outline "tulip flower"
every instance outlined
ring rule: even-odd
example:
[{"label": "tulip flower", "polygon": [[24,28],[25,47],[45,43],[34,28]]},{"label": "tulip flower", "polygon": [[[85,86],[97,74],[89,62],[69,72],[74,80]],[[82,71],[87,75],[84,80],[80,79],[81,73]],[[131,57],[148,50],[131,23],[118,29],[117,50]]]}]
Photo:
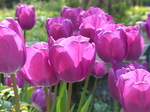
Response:
[{"label": "tulip flower", "polygon": [[8,74],[12,74],[15,73],[21,69],[25,62],[26,58],[25,46],[23,40],[21,32],[21,29],[18,24],[15,20],[11,18],[8,18],[3,21],[0,22],[0,46],[1,44],[0,51],[0,73]]},{"label": "tulip flower", "polygon": [[121,27],[124,25],[118,24],[108,24],[110,25],[105,25],[104,27],[97,30],[95,34],[95,39],[94,39],[96,47],[97,53],[100,58],[101,59],[105,62],[108,63],[112,63],[112,64],[120,62],[125,59],[127,51],[127,41],[126,43],[127,37],[125,33],[123,28]]},{"label": "tulip flower", "polygon": [[[128,49],[127,52],[126,56],[127,55],[125,60],[130,61],[135,61],[139,59],[140,55],[141,55],[144,48],[144,39],[140,33],[140,27],[136,25],[134,26],[125,27],[125,32],[127,36],[127,45]],[[135,51],[137,52],[134,52]]]},{"label": "tulip flower", "polygon": [[114,22],[111,22],[107,19],[106,18],[104,14],[103,16],[104,13],[100,14],[99,15],[97,14],[96,14],[88,16],[82,20],[82,22],[79,28],[80,32],[80,34],[84,36],[89,37],[91,42],[94,42],[95,31],[99,28],[101,28],[105,26],[107,24],[111,24]]},{"label": "tulip flower", "polygon": [[65,7],[62,8],[61,12],[61,16],[67,18],[71,20],[74,27],[74,31],[78,31],[79,29],[79,25],[77,21],[77,19],[79,15],[83,10],[83,9],[79,7],[77,8],[73,8],[65,6]]},{"label": "tulip flower", "polygon": [[81,35],[86,36],[84,37],[89,37],[90,38],[90,42],[94,42],[95,31],[99,28],[103,27],[104,26],[106,25],[104,24],[108,24],[106,22],[101,16],[97,15],[91,15],[93,16],[89,16],[85,18],[79,28],[81,30],[79,30]]},{"label": "tulip flower", "polygon": [[70,19],[67,19],[63,17],[56,17],[52,18],[48,18],[46,21],[46,28],[48,36],[48,37],[52,37],[51,36],[56,40],[63,37],[68,37],[72,35],[73,31],[73,27],[72,23]]},{"label": "tulip flower", "polygon": [[3,21],[0,21],[0,25],[3,25],[15,31],[19,36],[22,40],[24,44],[24,38],[21,27],[20,26],[18,22],[19,21],[16,21],[12,18],[10,17],[5,18]]},{"label": "tulip flower", "polygon": [[100,8],[90,7],[89,8],[87,11],[82,11],[77,19],[78,24],[81,25],[84,19],[89,16],[93,15],[97,15],[101,16],[103,20],[107,21],[109,24],[113,24],[114,22],[114,20],[112,16],[106,13],[102,10]]},{"label": "tulip flower", "polygon": [[17,21],[18,21],[20,25],[23,30],[28,30],[32,29],[35,24],[36,20],[35,8],[32,6],[28,6],[25,4],[19,4],[16,8],[16,10],[15,17]]},{"label": "tulip flower", "polygon": [[125,74],[122,74],[118,80],[117,84],[119,93],[120,95],[120,101],[125,112],[150,112],[150,101],[149,97],[150,91],[150,74],[147,70],[141,69],[137,69],[137,70],[129,72]]},{"label": "tulip flower", "polygon": [[93,68],[91,74],[92,72],[92,75],[98,78],[100,78],[104,77],[105,73],[106,75],[107,68],[104,62],[102,61],[96,60]]},{"label": "tulip flower", "polygon": [[119,101],[120,99],[117,85],[116,85],[118,80],[120,76],[121,75],[127,73],[131,71],[135,71],[137,69],[143,69],[147,70],[149,69],[148,66],[147,62],[144,61],[141,63],[134,62],[126,65],[119,64],[121,63],[112,66],[109,70],[108,80],[108,84],[109,90],[114,99],[118,100]]},{"label": "tulip flower", "polygon": [[[46,112],[46,100],[44,90],[44,88],[35,88],[32,94],[30,99],[31,105],[33,105],[38,111],[42,112]],[[49,93],[51,104],[54,98],[54,93],[51,93],[49,90]]]},{"label": "tulip flower", "polygon": [[146,31],[148,38],[149,40],[150,38],[150,13],[146,15],[148,16],[147,17],[146,22],[140,22],[142,26]]},{"label": "tulip flower", "polygon": [[95,45],[92,43],[91,45],[88,41],[90,40],[88,38],[81,36],[71,36],[71,37],[59,39],[60,40],[54,41],[51,36],[51,38],[49,38],[49,56],[52,67],[56,74],[58,76],[60,80],[70,83],[84,80],[89,74],[91,71],[93,67],[95,60]]},{"label": "tulip flower", "polygon": [[[24,86],[24,81],[20,74],[21,73],[17,73],[15,74],[16,82],[19,88],[23,88]],[[12,87],[12,80],[10,76],[10,75],[9,73],[6,77],[6,85]]]},{"label": "tulip flower", "polygon": [[44,42],[39,42],[41,43],[37,43],[32,46],[26,48],[27,55],[27,59],[25,64],[21,70],[20,71],[21,75],[23,78],[29,85],[37,87],[41,87],[43,86],[45,87],[52,86],[59,83],[59,80],[55,75],[51,66],[51,63],[49,62],[48,49],[48,44]]}]

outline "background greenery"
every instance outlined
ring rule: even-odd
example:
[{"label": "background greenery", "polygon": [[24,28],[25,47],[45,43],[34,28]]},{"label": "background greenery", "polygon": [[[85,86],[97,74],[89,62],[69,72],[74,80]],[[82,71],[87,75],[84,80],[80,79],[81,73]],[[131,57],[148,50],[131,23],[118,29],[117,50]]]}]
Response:
[{"label": "background greenery", "polygon": [[105,11],[107,13],[113,16],[116,23],[122,23],[127,26],[131,25],[135,25],[137,21],[144,21],[147,17],[147,13],[149,13],[150,11],[150,7],[147,5],[150,5],[150,0],[129,0],[131,1],[125,0],[0,0],[0,20],[2,20],[6,17],[14,17],[15,11],[16,6],[20,3],[24,3],[28,5],[32,5],[34,6],[36,10],[37,18],[36,24],[33,29],[32,29],[29,31],[27,31],[27,40],[30,41],[30,40],[37,41],[47,41],[47,34],[45,28],[45,22],[47,18],[55,17],[56,16],[60,16],[60,12],[62,8],[62,7],[66,6],[75,7],[81,7],[86,10],[89,6],[99,7]]}]

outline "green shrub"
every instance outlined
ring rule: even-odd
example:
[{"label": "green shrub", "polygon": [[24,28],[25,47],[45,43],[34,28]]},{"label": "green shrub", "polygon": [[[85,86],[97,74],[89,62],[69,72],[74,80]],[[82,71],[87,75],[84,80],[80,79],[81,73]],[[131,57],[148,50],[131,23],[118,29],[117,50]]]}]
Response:
[{"label": "green shrub", "polygon": [[135,25],[137,23],[135,22],[141,21],[145,21],[147,17],[147,15],[150,11],[150,7],[145,7],[141,6],[143,7],[136,6],[134,7],[132,7],[126,10],[125,12],[125,16],[120,19],[120,23],[122,23],[127,26],[131,25]]}]

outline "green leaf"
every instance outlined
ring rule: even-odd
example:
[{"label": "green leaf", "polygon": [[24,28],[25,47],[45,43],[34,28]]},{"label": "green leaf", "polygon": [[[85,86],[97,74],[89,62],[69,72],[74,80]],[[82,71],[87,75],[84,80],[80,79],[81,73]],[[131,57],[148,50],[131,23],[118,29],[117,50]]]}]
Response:
[{"label": "green leaf", "polygon": [[66,83],[65,82],[61,82],[60,85],[59,94],[56,108],[56,112],[65,112],[66,110],[67,98],[67,94]]},{"label": "green leaf", "polygon": [[92,96],[91,94],[90,96],[87,100],[86,102],[81,109],[81,111],[79,112],[87,112],[88,109],[91,102]]},{"label": "green leaf", "polygon": [[21,92],[20,98],[21,100],[28,103],[29,105],[30,101],[30,98],[34,90],[34,87],[30,86],[26,83],[25,84],[25,85],[23,89],[22,90],[22,94]]},{"label": "green leaf", "polygon": [[73,107],[72,105],[70,112],[74,112],[75,103],[74,105],[73,103]]},{"label": "green leaf", "polygon": [[[6,86],[0,86],[0,95],[2,95],[7,92],[10,92],[8,93],[12,95],[10,96],[14,96],[14,91],[12,87]],[[21,92],[21,88],[17,88],[18,90],[18,94],[22,93]]]},{"label": "green leaf", "polygon": [[12,87],[4,86],[0,86],[0,92],[2,92],[6,91],[4,92],[9,91],[14,89]]},{"label": "green leaf", "polygon": [[5,109],[10,110],[11,108],[11,102],[7,101],[1,101],[0,99],[0,110]]}]

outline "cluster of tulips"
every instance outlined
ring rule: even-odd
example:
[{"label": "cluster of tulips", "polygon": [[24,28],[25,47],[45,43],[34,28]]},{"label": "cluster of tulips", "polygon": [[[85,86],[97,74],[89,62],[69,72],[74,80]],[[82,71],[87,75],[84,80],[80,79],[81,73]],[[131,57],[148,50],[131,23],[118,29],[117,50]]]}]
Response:
[{"label": "cluster of tulips", "polygon": [[[36,21],[36,16],[34,6],[28,6],[24,4],[17,5],[15,18],[7,18],[0,22],[0,45],[2,45],[0,49],[0,73],[4,74],[8,74],[6,80],[6,85],[12,86],[14,87],[14,91],[17,91],[16,85],[22,89],[24,86],[24,81],[35,88],[35,89],[31,97],[31,104],[36,105],[40,111],[45,112],[45,111],[50,112],[50,103],[47,101],[53,102],[55,94],[46,89],[47,87],[51,87],[56,85],[63,81],[69,84],[68,91],[69,90],[67,103],[66,112],[70,112],[71,98],[71,89],[73,83],[85,80],[92,75],[98,78],[102,78],[106,74],[107,70],[106,63],[110,63],[111,67],[108,70],[108,84],[110,92],[114,99],[120,102],[123,108],[127,112],[150,112],[150,101],[149,97],[150,87],[150,74],[148,71],[148,64],[145,62],[138,63],[136,62],[142,54],[144,47],[144,39],[140,32],[140,28],[138,25],[132,26],[125,26],[122,24],[116,24],[113,19],[114,18],[99,8],[90,7],[89,9],[85,11],[81,8],[73,8],[65,6],[62,9],[59,17],[47,18],[45,27],[47,32],[48,38],[48,42],[39,42],[31,46],[26,46],[25,35],[23,35],[22,31],[30,30],[34,25]],[[142,23],[149,35],[149,19],[148,21]],[[17,92],[15,92],[16,101],[16,111],[20,112],[19,104],[17,101],[18,97]],[[79,104],[78,112],[82,112],[81,106],[84,106]],[[47,90],[48,95],[45,99],[46,90]]]}]

